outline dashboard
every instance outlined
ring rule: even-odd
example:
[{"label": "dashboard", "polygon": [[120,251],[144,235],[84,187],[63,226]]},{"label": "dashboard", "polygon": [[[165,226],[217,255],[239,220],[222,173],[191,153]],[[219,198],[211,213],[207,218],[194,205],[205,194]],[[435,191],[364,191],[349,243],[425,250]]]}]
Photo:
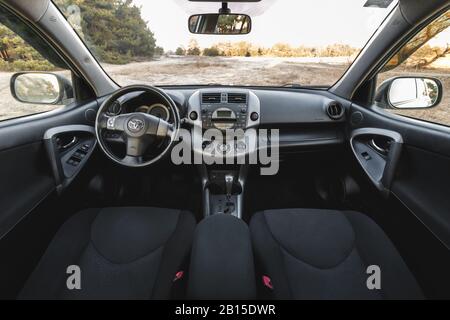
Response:
[{"label": "dashboard", "polygon": [[[350,108],[350,103],[324,90],[303,89],[283,90],[260,88],[215,87],[199,88],[169,87],[163,89],[174,101],[177,106],[184,127],[189,129],[196,127],[203,129],[193,135],[194,140],[199,141],[194,148],[194,152],[216,156],[247,154],[253,150],[245,141],[252,141],[256,138],[251,133],[253,129],[279,129],[279,148],[308,148],[320,146],[336,145],[344,143],[344,125],[346,118],[346,110]],[[171,116],[168,107],[156,97],[141,93],[135,92],[122,97],[107,110],[112,116],[122,113],[141,112],[151,114],[170,122]],[[232,141],[205,139],[201,134],[208,129],[216,129],[224,132],[228,129],[240,129],[243,133]]]}]

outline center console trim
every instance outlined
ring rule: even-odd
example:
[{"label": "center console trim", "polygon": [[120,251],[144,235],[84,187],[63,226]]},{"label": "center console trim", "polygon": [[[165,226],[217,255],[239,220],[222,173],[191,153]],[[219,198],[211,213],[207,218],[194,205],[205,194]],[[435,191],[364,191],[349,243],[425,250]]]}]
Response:
[{"label": "center console trim", "polygon": [[[210,198],[211,196],[209,188],[210,180],[208,170],[208,166],[203,164],[198,166],[199,173],[200,173],[202,189],[202,198],[204,218],[205,217],[212,215],[217,213],[211,212],[211,205]],[[234,196],[236,200],[234,212],[230,214],[239,218],[242,219],[243,212],[244,208],[244,200],[245,184],[248,172],[248,165],[240,165],[237,180],[241,187],[241,192]],[[228,170],[222,170],[225,172]]]}]

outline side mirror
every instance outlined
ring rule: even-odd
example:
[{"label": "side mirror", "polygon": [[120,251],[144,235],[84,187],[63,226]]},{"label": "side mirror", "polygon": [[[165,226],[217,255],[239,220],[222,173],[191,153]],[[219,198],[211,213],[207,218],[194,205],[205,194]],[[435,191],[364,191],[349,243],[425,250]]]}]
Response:
[{"label": "side mirror", "polygon": [[74,97],[73,93],[73,89],[69,80],[60,75],[42,72],[19,72],[21,73],[16,73],[11,77],[10,88],[12,96],[17,100],[24,103],[45,104],[65,104],[66,100],[72,99]]},{"label": "side mirror", "polygon": [[390,109],[419,109],[435,107],[439,104],[442,98],[442,83],[437,78],[409,77],[396,77],[387,80],[381,84],[375,99],[379,106]]},{"label": "side mirror", "polygon": [[235,35],[246,34],[250,33],[251,29],[251,20],[250,16],[243,14],[224,14],[221,13],[217,14],[202,14],[194,15],[189,18],[188,24],[190,32],[196,34],[202,34]]}]

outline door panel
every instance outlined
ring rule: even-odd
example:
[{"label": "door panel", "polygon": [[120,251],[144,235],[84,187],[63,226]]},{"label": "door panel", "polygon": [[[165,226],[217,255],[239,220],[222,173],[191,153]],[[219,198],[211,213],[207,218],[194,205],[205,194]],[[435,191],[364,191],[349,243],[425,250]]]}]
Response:
[{"label": "door panel", "polygon": [[0,151],[0,175],[2,178],[0,184],[0,237],[5,234],[31,210],[54,189],[54,182],[48,161],[46,161],[46,155],[42,142],[36,142]]},{"label": "door panel", "polygon": [[360,128],[376,128],[392,130],[400,134],[403,139],[402,149],[392,181],[390,190],[433,234],[450,249],[450,129],[446,127],[427,123],[393,115],[383,114],[376,108],[364,108],[354,104],[351,108],[351,114],[358,113],[358,119],[363,119],[356,123],[350,123],[350,131]]},{"label": "door panel", "polygon": [[0,124],[0,174],[1,178],[0,183],[0,239],[29,213],[56,188],[54,175],[44,142],[44,134],[50,128],[74,124],[93,125],[92,119],[85,114],[95,113],[98,106],[97,101],[84,104],[74,104],[56,112],[7,121]]},{"label": "door panel", "polygon": [[443,242],[450,248],[450,158],[412,146],[407,146],[403,151],[401,161],[402,165],[392,186],[392,192],[398,198]]}]

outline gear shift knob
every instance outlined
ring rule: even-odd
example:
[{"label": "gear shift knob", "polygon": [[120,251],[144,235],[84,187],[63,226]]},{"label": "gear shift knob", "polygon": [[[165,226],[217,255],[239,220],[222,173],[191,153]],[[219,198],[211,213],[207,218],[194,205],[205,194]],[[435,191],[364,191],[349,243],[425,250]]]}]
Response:
[{"label": "gear shift knob", "polygon": [[234,180],[234,176],[232,175],[225,175],[225,176],[226,194],[228,198],[230,198],[232,194],[232,189]]}]

